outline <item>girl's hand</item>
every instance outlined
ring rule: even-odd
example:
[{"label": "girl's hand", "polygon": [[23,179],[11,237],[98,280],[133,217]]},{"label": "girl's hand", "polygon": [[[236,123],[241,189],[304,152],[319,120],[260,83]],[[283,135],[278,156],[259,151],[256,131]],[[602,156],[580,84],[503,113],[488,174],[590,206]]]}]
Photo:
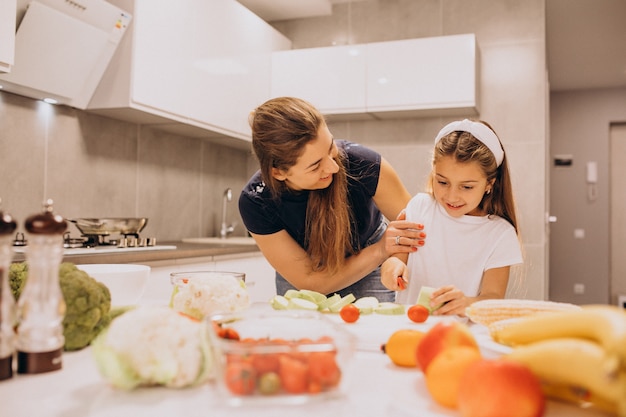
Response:
[{"label": "girl's hand", "polygon": [[466,297],[464,293],[453,285],[448,285],[437,289],[437,290],[432,293],[430,305],[433,307],[443,304],[440,308],[434,311],[432,315],[457,315],[465,318],[465,309],[471,302],[470,298]]},{"label": "girl's hand", "polygon": [[408,253],[417,251],[417,249],[425,244],[426,233],[423,231],[424,227],[422,224],[406,221],[406,212],[403,210],[396,219],[388,224],[384,239],[386,252],[389,256],[395,253]]},{"label": "girl's hand", "polygon": [[394,291],[400,291],[405,289],[407,281],[405,277],[408,277],[408,269],[403,261],[395,257],[389,257],[381,266],[381,283],[388,289]]}]

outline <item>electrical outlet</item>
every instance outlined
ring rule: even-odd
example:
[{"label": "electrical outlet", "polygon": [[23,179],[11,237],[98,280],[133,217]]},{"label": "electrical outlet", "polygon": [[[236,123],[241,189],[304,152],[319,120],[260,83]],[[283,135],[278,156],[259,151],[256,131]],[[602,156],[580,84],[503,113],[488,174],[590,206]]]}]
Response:
[{"label": "electrical outlet", "polygon": [[618,298],[618,306],[622,308],[626,309],[626,295],[620,295]]},{"label": "electrical outlet", "polygon": [[574,294],[578,294],[578,295],[586,293],[585,292],[585,285],[581,283],[575,283],[574,286],[573,291],[574,289]]}]

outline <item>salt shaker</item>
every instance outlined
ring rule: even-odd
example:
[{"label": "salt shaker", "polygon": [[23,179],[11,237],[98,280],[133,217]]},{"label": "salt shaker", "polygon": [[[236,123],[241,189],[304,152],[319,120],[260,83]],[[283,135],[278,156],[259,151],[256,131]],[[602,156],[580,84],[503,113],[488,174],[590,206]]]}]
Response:
[{"label": "salt shaker", "polygon": [[28,244],[24,250],[28,267],[28,277],[17,304],[18,321],[16,351],[17,349],[17,372],[30,374],[47,372],[61,369],[64,340],[62,323],[66,307],[59,281],[59,270],[63,255],[63,235],[67,227],[67,222],[60,216],[53,214],[52,200],[48,200],[44,205],[43,212],[27,217],[24,230],[29,234]]},{"label": "salt shaker", "polygon": [[5,214],[0,209],[0,380],[5,380],[13,377],[13,360],[15,348],[15,334],[14,327],[16,322],[15,301],[9,284],[9,280],[8,276],[13,254],[12,241],[12,236],[17,227],[17,223],[12,218],[9,214]]}]

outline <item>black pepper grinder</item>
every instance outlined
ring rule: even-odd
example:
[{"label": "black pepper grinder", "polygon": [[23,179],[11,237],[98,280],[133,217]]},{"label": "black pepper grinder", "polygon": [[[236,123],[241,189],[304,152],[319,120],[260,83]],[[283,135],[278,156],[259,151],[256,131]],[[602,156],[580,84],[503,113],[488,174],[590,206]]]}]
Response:
[{"label": "black pepper grinder", "polygon": [[9,283],[9,269],[12,261],[13,253],[12,236],[18,225],[9,214],[5,214],[0,209],[0,380],[5,380],[13,377],[13,360],[15,348],[15,332],[14,328],[16,321],[15,301]]},{"label": "black pepper grinder", "polygon": [[24,230],[29,234],[28,244],[25,249],[26,261],[28,265],[28,277],[17,304],[18,320],[16,349],[17,353],[17,372],[30,374],[47,372],[61,369],[64,340],[62,323],[66,307],[59,283],[59,270],[63,255],[63,235],[67,228],[67,223],[60,215],[53,215],[52,200],[46,200],[43,212],[27,217]]}]

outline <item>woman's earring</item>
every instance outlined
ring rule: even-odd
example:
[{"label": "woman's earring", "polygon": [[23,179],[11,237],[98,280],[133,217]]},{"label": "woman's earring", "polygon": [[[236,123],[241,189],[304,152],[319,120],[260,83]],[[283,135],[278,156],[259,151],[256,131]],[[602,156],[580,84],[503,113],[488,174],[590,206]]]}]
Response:
[{"label": "woman's earring", "polygon": [[487,189],[489,190],[486,190],[486,194],[489,195],[491,193],[491,189]]}]

